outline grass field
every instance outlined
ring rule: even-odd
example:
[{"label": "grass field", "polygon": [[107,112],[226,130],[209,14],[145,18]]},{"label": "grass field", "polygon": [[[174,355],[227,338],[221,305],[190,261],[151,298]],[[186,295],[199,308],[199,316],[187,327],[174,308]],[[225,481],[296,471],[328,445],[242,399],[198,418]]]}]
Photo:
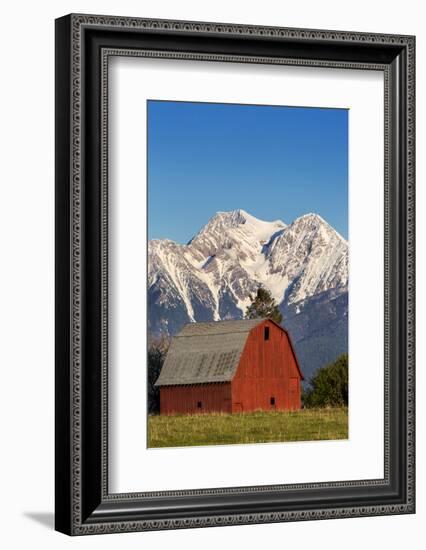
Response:
[{"label": "grass field", "polygon": [[148,420],[148,447],[167,447],[275,442],[325,440],[348,439],[348,408],[328,408],[326,409],[306,409],[297,411],[275,412],[258,412],[238,414],[209,414],[165,416],[150,416]]}]

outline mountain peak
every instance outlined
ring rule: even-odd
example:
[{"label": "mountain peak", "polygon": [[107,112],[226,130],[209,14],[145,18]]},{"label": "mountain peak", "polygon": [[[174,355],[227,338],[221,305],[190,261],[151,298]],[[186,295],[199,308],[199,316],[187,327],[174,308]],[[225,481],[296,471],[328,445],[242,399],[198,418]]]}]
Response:
[{"label": "mountain peak", "polygon": [[217,219],[228,223],[233,226],[240,225],[246,223],[247,219],[251,217],[247,212],[241,209],[238,209],[230,211],[219,211],[210,219],[213,220]]},{"label": "mountain peak", "polygon": [[302,226],[311,229],[315,229],[324,228],[326,231],[331,232],[344,242],[346,241],[334,228],[317,213],[310,212],[301,216],[297,218],[292,222],[291,227],[297,227]]},{"label": "mountain peak", "polygon": [[218,211],[210,220],[207,225],[214,221],[218,221],[222,223],[231,227],[234,227],[248,223],[249,224],[256,227],[265,226],[275,226],[281,228],[285,228],[286,224],[280,220],[269,221],[265,221],[258,218],[250,214],[246,211],[242,209],[235,209],[237,210],[225,211]]},{"label": "mountain peak", "polygon": [[261,220],[253,216],[244,210],[238,209],[230,211],[220,211],[216,213],[188,244],[192,246],[209,252],[209,255],[216,254],[217,251],[224,248],[228,250],[231,248],[238,249],[240,253],[244,256],[250,253],[252,256],[258,253],[259,244],[264,244],[270,240],[272,236],[282,230],[287,226],[280,220],[270,222]]},{"label": "mountain peak", "polygon": [[326,221],[318,214],[313,212],[312,212],[301,215],[300,217],[299,217],[295,219],[293,223],[300,221],[309,221],[319,223],[323,223],[328,225]]}]

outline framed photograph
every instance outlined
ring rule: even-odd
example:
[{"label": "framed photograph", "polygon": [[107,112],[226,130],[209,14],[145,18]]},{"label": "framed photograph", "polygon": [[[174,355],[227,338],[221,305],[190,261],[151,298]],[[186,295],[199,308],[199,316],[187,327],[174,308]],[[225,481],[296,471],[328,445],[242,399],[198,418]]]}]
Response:
[{"label": "framed photograph", "polygon": [[415,37],[406,36],[72,14],[56,21],[56,530],[73,535],[415,513],[414,387],[414,297]]}]

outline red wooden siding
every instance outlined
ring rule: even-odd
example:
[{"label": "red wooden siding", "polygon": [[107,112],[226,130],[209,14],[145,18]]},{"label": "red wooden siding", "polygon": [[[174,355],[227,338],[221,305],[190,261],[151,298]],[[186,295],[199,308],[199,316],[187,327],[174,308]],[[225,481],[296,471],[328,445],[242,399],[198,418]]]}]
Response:
[{"label": "red wooden siding", "polygon": [[[216,412],[237,413],[258,410],[292,410],[301,408],[301,376],[289,337],[286,332],[273,322],[265,320],[251,330],[248,336],[235,374],[231,382],[209,383],[164,386],[160,387],[160,414],[197,414],[205,412]],[[269,334],[264,333],[267,328]]]},{"label": "red wooden siding", "polygon": [[[160,387],[160,414],[197,414],[209,412],[231,412],[231,384],[228,382],[223,383],[217,383]],[[201,407],[197,406],[200,402]]]},{"label": "red wooden siding", "polygon": [[[231,383],[232,389],[232,412],[260,410],[288,410],[301,408],[300,375],[287,333],[270,321],[265,321],[250,332],[235,376]],[[265,340],[265,327],[269,327],[269,339]]]}]

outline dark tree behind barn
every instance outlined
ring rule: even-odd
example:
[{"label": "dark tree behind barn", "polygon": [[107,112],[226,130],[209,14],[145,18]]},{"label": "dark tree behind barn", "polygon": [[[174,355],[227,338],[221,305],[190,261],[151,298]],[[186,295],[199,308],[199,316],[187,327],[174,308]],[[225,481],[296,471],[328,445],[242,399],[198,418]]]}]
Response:
[{"label": "dark tree behind barn", "polygon": [[251,297],[252,302],[246,311],[246,318],[248,319],[267,318],[272,320],[278,324],[281,324],[282,320],[282,315],[270,292],[263,287],[259,287],[254,298]]},{"label": "dark tree behind barn", "polygon": [[147,396],[148,406],[148,414],[158,414],[160,411],[160,403],[159,388],[154,385],[160,374],[169,346],[170,342],[168,338],[163,336],[152,340],[148,344],[148,392]]}]

